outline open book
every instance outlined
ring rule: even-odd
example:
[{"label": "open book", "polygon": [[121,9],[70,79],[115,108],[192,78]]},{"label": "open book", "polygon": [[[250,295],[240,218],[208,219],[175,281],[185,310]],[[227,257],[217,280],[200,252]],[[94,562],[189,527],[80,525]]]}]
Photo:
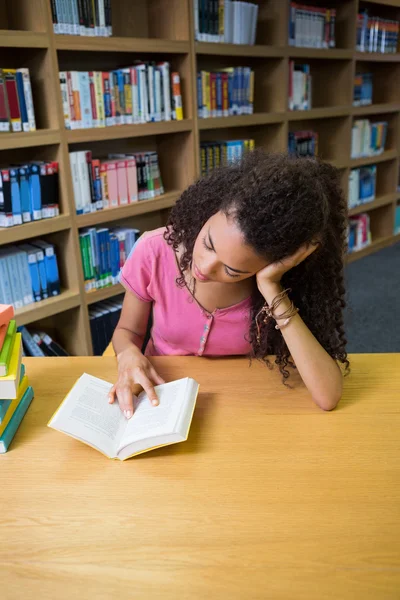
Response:
[{"label": "open book", "polygon": [[129,421],[122,413],[117,402],[109,405],[108,396],[112,384],[84,373],[75,384],[49,422],[47,426],[67,434],[91,446],[111,458],[123,460],[135,455],[163,446],[185,441],[188,435],[197,397],[199,385],[192,379],[186,378],[154,387],[160,402],[158,406],[152,406],[145,393],[140,393],[133,415]]}]

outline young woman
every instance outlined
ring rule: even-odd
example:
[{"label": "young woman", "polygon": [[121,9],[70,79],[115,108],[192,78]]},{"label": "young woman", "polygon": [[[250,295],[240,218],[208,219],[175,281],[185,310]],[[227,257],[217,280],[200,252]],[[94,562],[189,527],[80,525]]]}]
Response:
[{"label": "young woman", "polygon": [[[196,182],[184,192],[171,212],[167,227],[143,235],[135,246],[121,273],[121,281],[126,291],[121,317],[113,337],[113,343],[118,361],[118,378],[110,394],[110,403],[117,399],[127,419],[133,414],[132,385],[140,383],[155,406],[158,402],[153,386],[164,382],[146,357],[158,355],[186,355],[209,356],[247,355],[269,362],[268,356],[273,355],[285,382],[289,375],[288,367],[296,366],[315,403],[324,410],[332,410],[340,400],[342,389],[342,371],[337,363],[343,363],[348,369],[342,311],[344,307],[343,260],[346,244],[347,210],[336,169],[314,158],[300,158],[257,151],[247,154],[240,163],[215,170],[211,175]],[[151,338],[143,355],[141,351],[151,310],[154,314]]]}]

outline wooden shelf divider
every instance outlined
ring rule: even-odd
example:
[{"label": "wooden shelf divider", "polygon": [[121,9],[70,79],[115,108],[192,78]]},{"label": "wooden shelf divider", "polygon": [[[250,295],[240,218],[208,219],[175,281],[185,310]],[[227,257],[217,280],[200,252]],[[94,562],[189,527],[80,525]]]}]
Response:
[{"label": "wooden shelf divider", "polygon": [[[3,163],[39,159],[58,160],[60,165],[60,204],[62,213],[59,217],[0,230],[0,246],[44,236],[57,245],[63,289],[60,296],[27,306],[17,312],[17,323],[21,325],[37,322],[51,323],[60,330],[62,339],[72,338],[71,351],[83,355],[92,353],[88,306],[124,292],[120,284],[85,293],[79,243],[79,230],[85,227],[127,224],[146,230],[165,224],[167,210],[173,206],[181,193],[200,173],[200,142],[254,137],[257,146],[276,151],[287,151],[288,132],[305,127],[319,131],[321,156],[329,156],[331,163],[341,170],[345,189],[350,168],[377,163],[379,194],[374,201],[349,210],[351,216],[367,211],[371,217],[372,245],[347,257],[348,264],[400,240],[400,234],[394,235],[394,209],[400,195],[396,187],[400,153],[400,54],[359,53],[354,49],[358,0],[342,0],[338,5],[337,47],[332,49],[300,48],[289,46],[287,38],[287,10],[282,10],[282,0],[260,0],[258,43],[254,46],[197,42],[194,37],[192,0],[160,0],[132,3],[127,0],[112,0],[114,36],[108,38],[53,34],[50,0],[18,0],[18,11],[12,9],[12,17],[7,23],[7,13],[13,3],[8,2],[0,12],[0,46],[3,50],[5,66],[29,66],[33,83],[34,104],[38,114],[39,129],[34,133],[0,133],[0,148]],[[65,129],[58,75],[59,70],[117,68],[137,59],[145,60],[153,56],[156,61],[166,59],[181,74],[184,120],[69,131]],[[160,156],[161,173],[167,193],[158,198],[85,215],[76,215],[68,152],[81,144],[81,149],[92,149],[94,157],[119,152],[157,150]],[[254,114],[219,118],[199,119],[197,113],[197,71],[218,69],[235,65],[252,66],[255,72]],[[386,114],[389,122],[388,149],[378,156],[350,159],[352,121],[359,117],[383,119]],[[289,111],[287,97],[289,60],[303,63],[310,61],[313,78],[313,109],[306,111]],[[373,105],[352,107],[354,73],[372,71],[375,83]],[[382,4],[383,16],[400,18],[400,0],[362,0],[374,7],[375,14]]]}]

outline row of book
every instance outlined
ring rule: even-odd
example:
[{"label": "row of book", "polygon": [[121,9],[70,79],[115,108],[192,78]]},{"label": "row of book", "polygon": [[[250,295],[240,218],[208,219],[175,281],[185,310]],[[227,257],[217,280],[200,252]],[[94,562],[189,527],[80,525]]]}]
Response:
[{"label": "row of book", "polygon": [[400,205],[398,204],[397,203],[395,210],[395,219],[394,234],[396,235],[400,233]]},{"label": "row of book", "polygon": [[101,356],[109,344],[120,317],[123,303],[123,298],[117,299],[95,303],[89,310],[89,319],[93,351],[94,356]]},{"label": "row of book", "polygon": [[51,4],[53,27],[54,33],[59,34],[91,36],[107,37],[112,35],[112,0],[51,0]]},{"label": "row of book", "polygon": [[128,155],[124,154],[111,154],[106,158],[92,158],[92,151],[84,150],[69,153],[73,184],[75,205],[77,214],[83,214],[130,204],[138,201],[156,198],[164,193],[157,152],[133,153]]},{"label": "row of book", "polygon": [[22,360],[22,334],[17,331],[16,322],[14,318],[14,308],[10,305],[0,304],[0,453],[6,453],[33,398],[33,390],[29,383]]},{"label": "row of book", "polygon": [[299,4],[295,2],[290,2],[289,25],[289,45],[297,47],[332,48],[336,45],[335,37],[336,15],[336,9],[332,8],[325,8],[317,6],[311,6]]},{"label": "row of book", "polygon": [[201,172],[202,176],[206,176],[216,168],[230,164],[241,159],[244,153],[254,150],[255,144],[254,139],[244,139],[242,140],[221,141],[209,142],[202,142],[200,146]]},{"label": "row of book", "polygon": [[359,251],[371,244],[370,216],[366,213],[362,213],[362,214],[349,218],[348,241],[348,252],[350,253]]},{"label": "row of book", "polygon": [[207,42],[255,45],[258,13],[258,5],[247,1],[227,0],[218,0],[214,1],[204,0],[194,0],[194,17],[195,37],[196,41]]},{"label": "row of book", "polygon": [[289,132],[288,137],[288,153],[300,156],[318,156],[318,133],[314,131],[299,130],[301,131]]},{"label": "row of book", "polygon": [[376,164],[355,169],[351,169],[349,177],[348,198],[348,205],[350,209],[363,204],[373,201],[376,196],[376,187],[377,169]]},{"label": "row of book", "polygon": [[33,221],[59,216],[59,203],[58,162],[54,161],[49,162],[39,161],[11,167],[0,167],[0,228],[14,226]]},{"label": "row of book", "polygon": [[169,62],[139,62],[135,65],[112,71],[60,71],[59,77],[62,99],[65,127],[72,130],[86,128],[176,120],[183,120],[183,114],[180,77],[178,72],[170,72]]},{"label": "row of book", "polygon": [[373,88],[373,73],[356,73],[354,77],[353,98],[353,106],[361,106],[368,105],[372,104]]},{"label": "row of book", "polygon": [[34,357],[55,357],[70,356],[61,345],[50,336],[47,332],[35,329],[28,328],[24,326],[17,329],[21,334],[23,347],[22,352],[23,356]]},{"label": "row of book", "polygon": [[370,15],[366,8],[357,15],[357,26],[356,49],[361,52],[393,53],[397,52],[400,22],[397,20],[390,20]]},{"label": "row of book", "polygon": [[292,59],[289,63],[289,96],[288,100],[289,110],[310,110],[312,107],[312,77],[310,73],[310,64],[296,64]]},{"label": "row of book", "polygon": [[119,274],[139,236],[139,230],[131,228],[116,228],[112,229],[106,228],[90,228],[81,231],[79,236],[80,240],[80,248],[84,274],[85,288],[86,292],[90,292],[100,288],[107,287],[119,283]]},{"label": "row of book", "polygon": [[229,67],[216,72],[202,71],[198,72],[197,77],[198,118],[223,117],[235,115],[246,115],[253,114],[254,90],[254,71],[249,67]]},{"label": "row of book", "polygon": [[30,244],[26,243],[13,246],[8,246],[0,250],[0,302],[11,305],[16,309],[47,298],[53,296],[60,295],[60,282],[57,259],[54,246],[46,241],[35,240]]},{"label": "row of book", "polygon": [[359,119],[354,121],[352,129],[351,148],[351,158],[367,157],[381,154],[385,149],[387,135],[388,123],[387,121],[382,121],[371,123],[369,119]]},{"label": "row of book", "polygon": [[0,68],[0,132],[31,132],[36,130],[36,124],[29,68],[10,69]]}]

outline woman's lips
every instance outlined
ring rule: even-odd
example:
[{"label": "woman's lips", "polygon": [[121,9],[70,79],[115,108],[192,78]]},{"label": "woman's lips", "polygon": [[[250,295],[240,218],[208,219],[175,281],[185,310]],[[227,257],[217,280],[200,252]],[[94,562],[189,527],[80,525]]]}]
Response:
[{"label": "woman's lips", "polygon": [[195,264],[194,267],[194,271],[195,277],[201,281],[209,281],[209,278],[202,274],[199,270]]}]

